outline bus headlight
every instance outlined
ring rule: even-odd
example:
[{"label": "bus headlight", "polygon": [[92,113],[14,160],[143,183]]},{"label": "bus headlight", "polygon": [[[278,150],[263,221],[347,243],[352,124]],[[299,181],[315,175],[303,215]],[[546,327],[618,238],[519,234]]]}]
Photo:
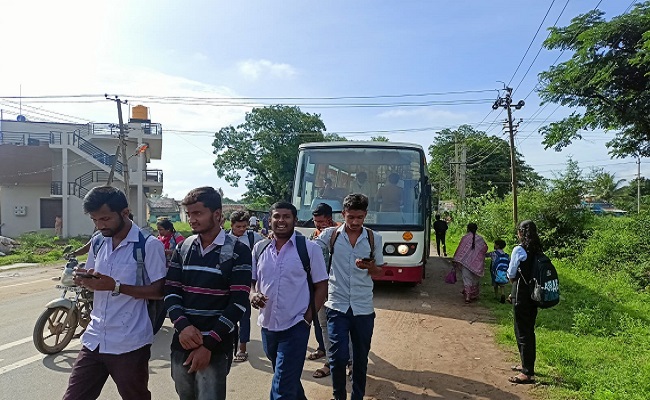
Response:
[{"label": "bus headlight", "polygon": [[407,245],[403,244],[402,244],[398,246],[397,250],[399,254],[404,255],[408,253],[409,249]]},{"label": "bus headlight", "polygon": [[384,248],[384,252],[387,254],[394,254],[396,250],[395,246],[391,244],[387,244]]}]

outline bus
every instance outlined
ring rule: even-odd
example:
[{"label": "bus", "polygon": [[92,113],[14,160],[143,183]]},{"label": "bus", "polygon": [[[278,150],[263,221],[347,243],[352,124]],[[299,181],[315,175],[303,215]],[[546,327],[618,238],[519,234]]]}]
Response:
[{"label": "bus", "polygon": [[407,143],[360,141],[330,142],[307,143],[300,145],[292,197],[292,202],[298,210],[298,230],[307,235],[313,227],[312,212],[319,203],[327,203],[333,208],[335,221],[342,222],[343,218],[341,214],[343,199],[349,193],[364,193],[369,199],[368,213],[364,225],[381,234],[383,240],[384,274],[373,279],[381,281],[402,282],[413,284],[421,283],[425,275],[425,265],[429,256],[432,202],[424,149],[419,145]]}]

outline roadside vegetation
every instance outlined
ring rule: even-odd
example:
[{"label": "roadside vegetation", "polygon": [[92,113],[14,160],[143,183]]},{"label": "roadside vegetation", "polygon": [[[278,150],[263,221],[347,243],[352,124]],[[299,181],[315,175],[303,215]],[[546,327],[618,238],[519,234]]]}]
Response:
[{"label": "roadside vegetation", "polygon": [[[554,308],[540,311],[537,323],[537,371],[539,384],[535,390],[539,397],[557,399],[650,399],[650,234],[650,213],[646,212],[623,217],[597,216],[576,206],[583,183],[578,166],[570,164],[565,173],[553,182],[550,188],[524,189],[519,198],[519,220],[530,219],[537,223],[546,251],[558,269],[560,279],[561,303]],[[516,244],[511,211],[512,197],[499,198],[489,193],[467,201],[460,212],[454,213],[448,236],[448,254],[452,256],[468,222],[477,222],[480,234],[487,240],[491,250],[495,238],[506,239],[508,253]],[[496,317],[497,341],[511,351],[514,366],[518,359],[511,306],[501,304],[494,299],[489,276],[489,262],[486,261],[486,275],[482,281],[481,304],[491,309]]]},{"label": "roadside vegetation", "polygon": [[73,249],[77,249],[87,242],[90,237],[77,237],[64,239],[41,233],[35,233],[27,233],[15,238],[20,244],[13,252],[0,258],[0,266],[18,263],[39,263],[43,264],[60,262],[63,263],[63,250],[68,244],[72,245]]}]

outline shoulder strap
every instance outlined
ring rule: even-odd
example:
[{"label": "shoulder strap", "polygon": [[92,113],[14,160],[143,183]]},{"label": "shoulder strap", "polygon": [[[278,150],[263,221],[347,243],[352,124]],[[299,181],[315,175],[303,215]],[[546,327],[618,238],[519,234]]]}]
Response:
[{"label": "shoulder strap", "polygon": [[180,251],[181,262],[184,266],[187,262],[187,257],[198,235],[192,235],[184,240],[182,243]]},{"label": "shoulder strap", "polygon": [[253,231],[249,230],[247,230],[247,235],[249,242],[250,248],[252,249],[255,243],[254,241],[255,239]]},{"label": "shoulder strap", "polygon": [[310,295],[310,306],[312,313],[312,322],[317,318],[315,303],[315,292],[313,280],[311,275],[311,271],[310,260],[306,244],[306,239],[304,235],[296,236],[296,240],[297,250],[307,277],[308,286]]},{"label": "shoulder strap", "polygon": [[370,247],[370,254],[369,258],[374,260],[375,256],[374,236],[374,234],[372,230],[364,227],[367,233]]},{"label": "shoulder strap", "polygon": [[93,250],[93,257],[96,259],[97,256],[99,251],[104,244],[104,236],[101,234],[91,237],[91,246]]},{"label": "shoulder strap", "polygon": [[340,234],[340,232],[337,227],[335,230],[332,234],[330,238],[330,247],[329,245],[330,254],[328,262],[327,271],[329,275],[331,268],[331,267],[334,251],[334,246],[337,239]]},{"label": "shoulder strap", "polygon": [[255,248],[256,251],[253,254],[256,261],[259,260],[259,259],[261,255],[264,251],[270,244],[272,240],[267,238],[261,241],[260,240],[260,245]]},{"label": "shoulder strap", "polygon": [[144,266],[145,252],[145,248],[146,242],[150,235],[148,232],[140,230],[138,233],[138,242],[134,243],[133,250],[133,256],[137,263],[136,282],[136,286],[142,286],[147,284],[147,274]]}]

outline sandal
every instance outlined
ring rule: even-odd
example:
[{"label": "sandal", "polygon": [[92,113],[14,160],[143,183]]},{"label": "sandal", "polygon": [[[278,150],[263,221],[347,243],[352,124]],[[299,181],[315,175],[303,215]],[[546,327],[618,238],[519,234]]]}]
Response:
[{"label": "sandal", "polygon": [[317,360],[322,358],[325,357],[326,353],[324,350],[318,349],[317,351],[313,352],[310,353],[307,358],[309,359],[307,360]]},{"label": "sandal", "polygon": [[233,360],[235,362],[244,362],[248,360],[248,353],[246,352],[239,351],[235,356]]},{"label": "sandal", "polygon": [[534,384],[535,380],[534,376],[529,376],[522,373],[515,376],[508,378],[508,381],[515,384]]},{"label": "sandal", "polygon": [[314,372],[312,376],[315,378],[321,378],[329,376],[331,373],[329,366],[325,365],[323,367],[319,368]]}]

